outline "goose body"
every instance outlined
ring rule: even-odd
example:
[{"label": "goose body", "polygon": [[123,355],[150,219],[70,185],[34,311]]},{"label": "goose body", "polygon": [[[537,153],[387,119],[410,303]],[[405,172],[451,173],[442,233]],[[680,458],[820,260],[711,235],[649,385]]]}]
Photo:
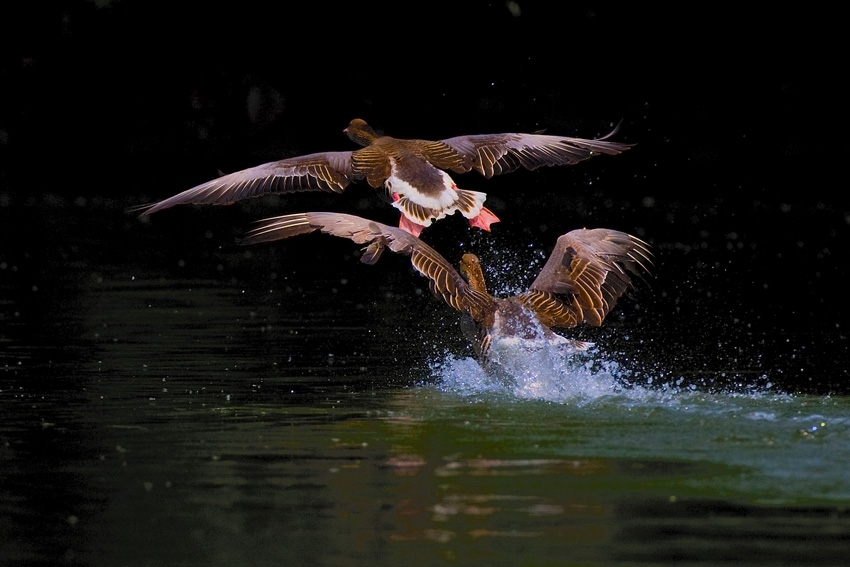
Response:
[{"label": "goose body", "polygon": [[472,226],[486,230],[499,219],[484,206],[486,193],[458,188],[449,173],[464,173],[475,170],[486,178],[523,168],[531,170],[546,166],[571,165],[600,154],[615,155],[628,149],[631,145],[607,140],[616,130],[596,140],[539,134],[507,133],[457,136],[437,141],[395,138],[379,134],[362,119],[353,119],[344,130],[347,136],[362,148],[358,150],[314,153],[267,163],[225,175],[143,208],[142,214],[146,215],[181,204],[231,204],[242,199],[270,194],[281,194],[304,191],[323,191],[341,193],[354,181],[364,180],[401,213],[399,227],[417,236],[433,222],[459,211]]},{"label": "goose body", "polygon": [[552,328],[570,328],[581,324],[600,325],[619,299],[632,285],[630,276],[646,272],[651,256],[648,245],[634,236],[610,229],[573,230],[559,237],[546,263],[527,291],[508,297],[495,297],[488,292],[480,261],[474,254],[464,254],[457,270],[439,253],[419,238],[402,229],[352,215],[326,212],[310,212],[286,215],[265,220],[246,234],[245,244],[274,241],[317,231],[351,240],[364,246],[361,261],[373,265],[385,249],[409,256],[414,269],[427,278],[432,292],[462,314],[462,330],[472,342],[480,363],[487,369],[493,337],[506,338],[529,344],[568,345],[580,349],[585,345],[557,334]]}]

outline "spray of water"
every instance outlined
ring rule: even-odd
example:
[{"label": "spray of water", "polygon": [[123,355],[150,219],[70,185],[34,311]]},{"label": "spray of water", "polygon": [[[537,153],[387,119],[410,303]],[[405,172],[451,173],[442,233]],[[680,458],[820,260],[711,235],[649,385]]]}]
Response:
[{"label": "spray of water", "polygon": [[443,391],[466,395],[485,393],[502,394],[522,399],[533,399],[580,404],[606,396],[617,396],[629,392],[636,393],[636,387],[629,385],[629,373],[615,361],[607,359],[596,347],[581,351],[558,345],[535,345],[530,347],[517,340],[495,340],[491,352],[491,363],[486,370],[474,359],[469,357],[458,357],[448,354],[431,364],[432,374],[438,378],[438,385]]},{"label": "spray of water", "polygon": [[475,396],[486,393],[524,400],[540,400],[580,406],[610,402],[620,405],[644,404],[670,407],[712,404],[718,399],[729,400],[736,398],[754,399],[779,396],[766,376],[751,376],[746,379],[737,378],[719,383],[712,379],[702,380],[682,376],[665,369],[663,362],[651,357],[649,365],[640,361],[641,357],[608,350],[602,342],[583,350],[573,348],[570,342],[558,343],[542,340],[537,340],[495,337],[491,348],[489,364],[484,367],[475,359],[468,356],[458,356],[447,351],[437,354],[428,366],[440,390],[464,396]]},{"label": "spray of water", "polygon": [[[566,341],[562,344],[553,344],[543,339],[542,329],[538,329],[538,341],[519,340],[509,337],[494,337],[490,353],[490,362],[485,369],[473,358],[444,353],[430,364],[432,376],[436,377],[440,388],[444,391],[467,395],[476,395],[484,393],[502,394],[524,399],[536,399],[559,402],[583,403],[606,396],[618,396],[627,391],[635,392],[629,372],[599,349],[593,346],[585,350],[576,350]],[[528,245],[529,249],[518,255],[507,252],[505,247],[491,248],[487,242],[477,242],[476,251],[482,258],[491,292],[498,296],[514,295],[525,291],[545,261],[545,254],[539,247]]]},{"label": "spray of water", "polygon": [[[494,338],[491,356],[493,363],[485,369],[473,358],[442,352],[430,364],[431,374],[443,391],[472,396],[486,393],[504,395],[521,399],[535,399],[579,405],[604,402],[661,404],[665,406],[690,405],[709,394],[727,397],[733,396],[756,397],[773,394],[771,381],[765,376],[700,375],[693,372],[685,374],[666,369],[665,360],[677,355],[665,347],[661,353],[647,345],[652,352],[635,353],[635,348],[643,350],[625,335],[610,343],[603,338],[597,345],[585,350],[570,349],[568,344],[551,344],[542,339],[542,330],[539,341],[524,341],[508,338]],[[491,292],[498,296],[514,295],[525,291],[547,258],[544,251],[531,243],[518,254],[511,253],[509,246],[478,239],[472,247],[481,258]],[[633,344],[629,354],[606,347],[622,340]],[[674,361],[672,368],[682,366]]]}]

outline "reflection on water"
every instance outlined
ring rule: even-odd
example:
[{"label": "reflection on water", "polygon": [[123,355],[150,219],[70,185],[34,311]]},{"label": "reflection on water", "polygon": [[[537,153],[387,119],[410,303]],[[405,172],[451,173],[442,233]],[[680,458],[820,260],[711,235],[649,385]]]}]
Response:
[{"label": "reflection on water", "polygon": [[253,286],[224,278],[183,279],[118,264],[70,267],[41,287],[35,302],[16,278],[3,279],[4,340],[0,358],[0,528],[2,565],[321,565],[716,564],[730,562],[746,565],[806,564],[815,556],[819,565],[843,565],[850,531],[848,461],[850,454],[850,410],[846,397],[786,394],[760,380],[741,388],[702,388],[673,374],[651,374],[601,346],[578,358],[542,351],[512,369],[512,382],[495,381],[476,366],[455,328],[425,295],[404,298],[419,318],[412,332],[391,294],[365,302],[359,293],[324,294],[327,285],[303,288],[288,280]]}]

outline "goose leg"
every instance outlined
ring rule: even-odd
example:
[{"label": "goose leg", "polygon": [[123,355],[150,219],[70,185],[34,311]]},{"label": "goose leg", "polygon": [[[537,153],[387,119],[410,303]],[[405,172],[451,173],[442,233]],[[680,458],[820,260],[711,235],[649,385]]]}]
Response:
[{"label": "goose leg", "polygon": [[501,220],[486,207],[482,207],[480,213],[475,217],[469,220],[470,226],[482,229],[486,231],[490,231],[490,224],[497,222]]},{"label": "goose leg", "polygon": [[408,232],[417,237],[419,237],[420,234],[425,227],[408,219],[404,214],[402,214],[399,221],[399,228]]}]

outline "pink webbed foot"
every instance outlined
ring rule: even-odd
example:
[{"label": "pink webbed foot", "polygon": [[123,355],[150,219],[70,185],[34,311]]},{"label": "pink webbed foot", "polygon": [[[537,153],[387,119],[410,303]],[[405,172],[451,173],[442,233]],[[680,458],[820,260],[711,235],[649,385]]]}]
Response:
[{"label": "pink webbed foot", "polygon": [[408,232],[417,237],[419,237],[420,234],[425,227],[408,219],[405,215],[401,215],[398,227]]},{"label": "pink webbed foot", "polygon": [[501,220],[486,207],[482,207],[480,214],[469,220],[470,226],[482,229],[490,232],[490,224],[497,222]]},{"label": "pink webbed foot", "polygon": [[[398,227],[410,233],[418,238],[420,234],[425,227],[412,221],[406,217],[403,213],[400,218]],[[400,199],[400,195],[395,192],[391,194],[393,201],[397,201]]]}]

